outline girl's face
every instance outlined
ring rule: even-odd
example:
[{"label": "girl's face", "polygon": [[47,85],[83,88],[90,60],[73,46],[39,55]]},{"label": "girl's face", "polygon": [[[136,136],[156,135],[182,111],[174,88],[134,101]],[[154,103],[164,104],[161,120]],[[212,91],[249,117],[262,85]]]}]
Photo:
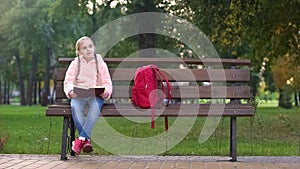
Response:
[{"label": "girl's face", "polygon": [[78,48],[79,55],[85,57],[83,58],[89,59],[93,57],[94,57],[95,48],[93,43],[92,40],[88,39],[84,39],[86,40],[83,40],[80,44]]}]

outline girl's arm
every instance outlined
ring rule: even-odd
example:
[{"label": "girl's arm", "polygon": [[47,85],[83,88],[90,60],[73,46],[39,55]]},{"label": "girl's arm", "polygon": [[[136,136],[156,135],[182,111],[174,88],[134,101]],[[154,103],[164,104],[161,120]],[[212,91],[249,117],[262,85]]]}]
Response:
[{"label": "girl's arm", "polygon": [[103,98],[105,99],[109,99],[111,96],[113,88],[110,74],[109,73],[107,65],[103,60],[101,63],[100,61],[99,70],[99,75],[98,77],[100,84],[98,85],[106,87],[105,88],[105,93],[103,94]]},{"label": "girl's arm", "polygon": [[70,94],[73,90],[74,86],[74,80],[76,75],[77,61],[74,60],[78,59],[76,58],[73,60],[75,61],[72,61],[67,70],[66,73],[64,81],[64,91],[67,97],[70,98]]}]

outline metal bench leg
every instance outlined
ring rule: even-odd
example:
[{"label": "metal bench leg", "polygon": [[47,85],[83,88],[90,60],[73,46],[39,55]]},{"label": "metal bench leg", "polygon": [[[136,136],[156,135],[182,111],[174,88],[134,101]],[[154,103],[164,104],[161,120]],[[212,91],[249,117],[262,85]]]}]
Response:
[{"label": "metal bench leg", "polygon": [[62,138],[61,151],[61,160],[67,160],[66,153],[67,155],[67,135],[68,131],[69,119],[68,117],[64,117],[63,122]]},{"label": "metal bench leg", "polygon": [[235,161],[233,162],[237,161],[237,146],[236,131],[236,117],[230,117],[230,156],[233,158],[229,161]]},{"label": "metal bench leg", "polygon": [[[74,122],[72,116],[70,119],[70,137],[71,139],[69,143],[69,147],[71,148],[72,147],[72,143],[75,139],[75,127]],[[75,156],[75,154],[71,149],[71,156]]]}]

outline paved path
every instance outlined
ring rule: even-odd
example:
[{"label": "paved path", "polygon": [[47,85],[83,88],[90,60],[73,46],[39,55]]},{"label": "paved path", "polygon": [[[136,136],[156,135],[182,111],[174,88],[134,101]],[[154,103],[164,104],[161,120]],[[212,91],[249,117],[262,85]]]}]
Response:
[{"label": "paved path", "polygon": [[58,155],[42,155],[20,154],[0,154],[0,169],[18,169],[16,168],[28,169],[38,168],[45,169],[49,169],[53,168],[58,169],[62,168],[79,169],[87,168],[88,169],[100,168],[107,169],[169,169],[173,168],[182,169],[300,169],[300,156],[276,157],[253,157],[249,156],[245,157],[238,157],[238,162],[229,162],[229,157],[209,156],[92,156],[84,155],[76,157],[70,157],[70,159],[66,161],[59,160],[60,156]]}]

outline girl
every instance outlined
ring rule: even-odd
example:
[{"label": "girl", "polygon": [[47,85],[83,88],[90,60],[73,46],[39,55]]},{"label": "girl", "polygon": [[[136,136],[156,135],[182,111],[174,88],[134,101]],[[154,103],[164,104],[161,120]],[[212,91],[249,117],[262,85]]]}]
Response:
[{"label": "girl", "polygon": [[[92,130],[99,116],[103,103],[103,99],[109,99],[112,93],[112,83],[110,75],[106,64],[103,60],[100,54],[95,54],[95,46],[92,40],[88,37],[84,36],[77,40],[76,45],[76,53],[77,57],[72,61],[67,70],[64,82],[64,91],[67,97],[71,99],[71,103],[72,115],[74,122],[80,136],[72,142],[72,149],[78,156],[81,152],[82,149],[84,153],[93,151],[90,139]],[[77,95],[73,90],[75,86],[87,88],[98,86],[102,86],[105,87],[105,91],[99,96],[91,96],[80,98]],[[84,108],[86,104],[89,106],[87,117],[85,119],[84,112]]]}]

